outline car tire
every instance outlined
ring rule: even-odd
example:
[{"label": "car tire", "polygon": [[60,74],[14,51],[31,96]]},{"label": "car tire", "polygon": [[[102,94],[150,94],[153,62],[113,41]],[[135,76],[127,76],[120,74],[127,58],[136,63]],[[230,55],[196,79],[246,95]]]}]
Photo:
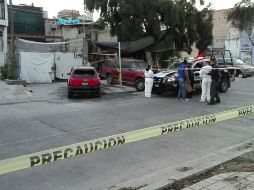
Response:
[{"label": "car tire", "polygon": [[238,69],[237,68],[235,75],[235,77],[242,77],[242,71]]},{"label": "car tire", "polygon": [[112,74],[108,74],[107,73],[106,78],[107,83],[112,85],[113,83],[114,85],[114,78]]},{"label": "car tire", "polygon": [[140,78],[136,80],[135,85],[136,89],[139,91],[144,91],[145,87],[145,80],[141,78]]},{"label": "car tire", "polygon": [[73,92],[69,91],[68,92],[68,98],[71,99],[73,98]]},{"label": "car tire", "polygon": [[219,92],[223,92],[223,93],[227,92],[227,91],[229,87],[229,82],[225,79],[224,79],[220,82],[219,87]]}]

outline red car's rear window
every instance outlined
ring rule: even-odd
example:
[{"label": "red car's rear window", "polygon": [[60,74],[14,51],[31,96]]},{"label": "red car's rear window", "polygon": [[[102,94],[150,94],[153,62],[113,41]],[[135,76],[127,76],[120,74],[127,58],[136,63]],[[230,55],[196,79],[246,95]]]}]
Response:
[{"label": "red car's rear window", "polygon": [[96,78],[96,71],[91,69],[91,70],[76,69],[75,71],[74,69],[73,76],[76,78]]}]

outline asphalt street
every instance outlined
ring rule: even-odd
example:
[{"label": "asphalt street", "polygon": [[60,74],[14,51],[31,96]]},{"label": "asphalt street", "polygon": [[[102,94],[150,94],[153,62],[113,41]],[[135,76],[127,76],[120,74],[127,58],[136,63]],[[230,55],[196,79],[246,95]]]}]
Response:
[{"label": "asphalt street", "polygon": [[[35,152],[119,133],[150,127],[156,125],[235,108],[254,104],[253,88],[254,78],[237,79],[227,93],[220,94],[222,103],[214,106],[209,106],[198,102],[200,94],[195,94],[191,102],[178,102],[174,96],[159,96],[155,95],[150,99],[146,99],[141,92],[103,96],[99,98],[79,98],[69,101],[65,95],[57,100],[47,100],[40,102],[31,102],[0,106],[0,160]],[[246,117],[208,125],[204,127],[194,128],[146,140],[92,153],[87,155],[64,160],[42,166],[19,171],[0,176],[0,190],[43,190],[47,189],[62,190],[92,190],[109,189],[120,183],[155,171],[168,166],[176,166],[185,161],[197,159],[202,156],[245,141],[254,138],[253,116]]]}]

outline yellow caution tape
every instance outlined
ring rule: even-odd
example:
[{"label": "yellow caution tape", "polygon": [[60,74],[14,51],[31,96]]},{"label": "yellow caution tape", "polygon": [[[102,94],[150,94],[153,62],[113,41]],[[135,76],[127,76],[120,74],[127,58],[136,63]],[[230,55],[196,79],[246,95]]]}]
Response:
[{"label": "yellow caution tape", "polygon": [[69,158],[93,152],[100,150],[118,146],[129,143],[146,139],[179,131],[185,129],[198,127],[200,126],[223,121],[236,118],[254,113],[254,105],[244,107],[216,113],[202,116],[174,122],[169,123],[147,128],[128,132],[110,136],[88,141],[78,143],[61,147],[43,151],[3,160],[0,161],[0,175],[24,169],[42,165]]}]

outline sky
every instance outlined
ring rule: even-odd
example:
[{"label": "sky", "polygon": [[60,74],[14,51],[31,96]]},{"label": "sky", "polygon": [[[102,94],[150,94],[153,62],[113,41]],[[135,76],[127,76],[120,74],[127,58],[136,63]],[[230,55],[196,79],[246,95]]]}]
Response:
[{"label": "sky", "polygon": [[[69,1],[65,0],[12,0],[12,3],[15,5],[24,4],[31,5],[33,2],[34,6],[43,7],[44,12],[45,11],[48,11],[48,14],[49,18],[53,18],[53,16],[57,16],[57,13],[62,10],[65,9],[69,9],[78,10],[82,15],[84,12],[84,7],[83,0],[73,0]],[[219,10],[219,9],[223,9],[232,8],[236,3],[240,1],[241,0],[204,0],[206,6],[210,1],[213,5],[212,8]],[[99,14],[98,12],[94,14],[94,20],[97,20],[99,16]],[[199,2],[199,0],[196,1]]]}]

